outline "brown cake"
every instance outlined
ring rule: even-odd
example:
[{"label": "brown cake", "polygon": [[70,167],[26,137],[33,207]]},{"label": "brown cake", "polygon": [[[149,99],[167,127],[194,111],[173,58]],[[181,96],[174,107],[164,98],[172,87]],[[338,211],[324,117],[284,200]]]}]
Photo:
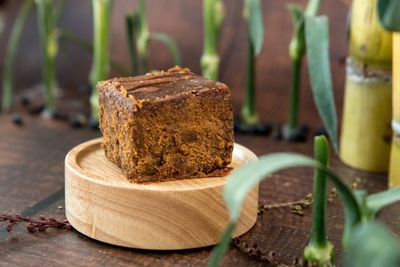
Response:
[{"label": "brown cake", "polygon": [[100,126],[104,139],[104,147],[107,158],[120,167],[126,176],[136,182],[158,181],[215,176],[220,176],[226,173],[227,167],[231,161],[233,146],[233,125],[232,102],[230,90],[225,84],[208,80],[194,74],[187,68],[176,67],[166,71],[154,72],[142,76],[123,78],[116,78],[98,83],[100,110]]}]

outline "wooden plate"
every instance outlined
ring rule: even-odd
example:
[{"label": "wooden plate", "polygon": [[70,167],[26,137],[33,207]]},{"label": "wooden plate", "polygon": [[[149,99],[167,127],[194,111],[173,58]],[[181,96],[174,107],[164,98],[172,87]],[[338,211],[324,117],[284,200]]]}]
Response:
[{"label": "wooden plate", "polygon": [[[182,180],[148,184],[136,184],[128,181],[117,166],[108,161],[101,146],[102,139],[98,138],[81,144],[74,148],[67,154],[65,162],[65,189],[66,217],[75,229],[84,234],[97,240],[116,245],[135,248],[165,250],[196,248],[216,244],[229,219],[223,198],[223,188],[227,177]],[[252,190],[244,204],[234,236],[238,236],[249,230],[256,223],[258,199],[258,186]],[[231,167],[235,168],[257,158],[251,151],[235,143]]]}]

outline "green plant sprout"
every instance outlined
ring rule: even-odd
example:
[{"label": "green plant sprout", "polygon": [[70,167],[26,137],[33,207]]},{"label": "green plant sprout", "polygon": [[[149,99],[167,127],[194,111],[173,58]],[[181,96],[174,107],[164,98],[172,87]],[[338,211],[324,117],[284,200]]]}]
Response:
[{"label": "green plant sprout", "polygon": [[329,24],[326,16],[312,17],[305,16],[305,37],[307,50],[313,52],[307,53],[308,67],[309,77],[314,100],[321,119],[336,153],[338,150],[337,123],[337,117],[333,93],[333,89],[330,66],[329,51]]},{"label": "green plant sprout", "polygon": [[3,112],[8,111],[11,107],[12,103],[13,81],[13,71],[16,54],[22,31],[27,17],[33,5],[33,0],[27,0],[23,2],[23,3],[19,11],[12,29],[10,37],[7,46],[4,61],[4,66],[2,80],[2,96],[1,109]]},{"label": "green plant sprout", "polygon": [[200,60],[202,71],[202,75],[207,78],[213,80],[218,80],[220,59],[218,52],[218,47],[219,35],[222,24],[224,20],[224,5],[222,0],[203,0],[203,14],[204,36],[203,38],[204,42],[203,53]]},{"label": "green plant sprout", "polygon": [[305,128],[298,125],[299,102],[301,77],[301,69],[304,56],[308,49],[306,43],[305,30],[306,32],[305,17],[315,17],[317,14],[322,1],[323,0],[309,0],[305,12],[302,7],[296,4],[289,4],[288,9],[292,17],[293,27],[293,35],[289,47],[289,54],[291,61],[292,68],[291,73],[291,79],[289,105],[288,122],[283,128],[283,135],[286,140],[291,141],[300,141],[305,140],[306,134]]},{"label": "green plant sprout", "polygon": [[[327,194],[327,180],[326,173],[320,170],[316,169],[314,170],[313,189],[313,193],[312,224],[311,235],[309,243],[304,250],[304,258],[311,262],[316,262],[325,266],[333,266],[334,251],[334,247],[331,242],[328,241],[326,237],[326,224],[325,220],[326,216]],[[325,136],[317,136],[314,141],[314,159],[327,168],[329,164],[329,146]]]},{"label": "green plant sprout", "polygon": [[[325,164],[329,156],[328,145],[325,137],[318,136],[315,142],[315,150],[319,159],[315,160],[307,156],[294,153],[276,153],[260,157],[258,161],[252,162],[234,171],[229,177],[224,192],[224,198],[230,214],[230,220],[220,239],[220,243],[214,249],[208,266],[219,266],[230,244],[232,235],[239,218],[241,207],[251,189],[275,172],[288,168],[297,167],[311,167],[315,169],[315,175],[319,181],[315,186],[321,197],[326,191],[326,184],[319,182],[327,176],[334,185],[343,204],[345,216],[344,232],[342,240],[344,251],[348,257],[352,257],[354,248],[353,244],[360,238],[358,231],[359,227],[371,227],[372,224],[377,225],[374,221],[378,212],[383,208],[400,200],[400,187],[367,196],[366,192],[358,191],[354,192],[329,168]],[[305,259],[323,266],[333,265],[332,253],[333,249],[332,245],[326,241],[323,219],[313,214],[313,230],[309,245],[305,249]],[[392,257],[398,257],[400,250],[388,248],[391,244],[385,244],[379,232],[369,232],[364,233],[364,238],[375,239],[382,246],[381,250],[386,250],[394,252],[384,256],[383,262],[390,261]],[[326,203],[326,196],[322,198],[314,196],[314,202],[319,201],[321,203],[314,203],[313,212],[317,211]],[[367,257],[372,262],[375,255],[366,253],[368,246],[364,245],[364,252],[360,251],[362,255],[358,260]],[[364,265],[372,267],[376,265]],[[378,265],[382,266],[393,266],[391,265]]]},{"label": "green plant sprout", "polygon": [[56,77],[56,58],[58,51],[58,36],[57,27],[60,15],[62,1],[58,1],[59,6],[54,0],[35,0],[38,12],[39,30],[41,40],[42,60],[42,73],[44,85],[45,114],[53,115],[56,110],[57,82]]},{"label": "green plant sprout", "polygon": [[239,119],[235,123],[235,128],[238,132],[261,134],[267,134],[272,128],[268,125],[261,123],[256,110],[256,91],[255,93],[256,85],[256,58],[260,53],[263,47],[264,39],[264,27],[260,0],[245,0],[244,3],[243,15],[247,22],[248,28],[248,44],[247,63],[246,90],[243,107],[242,108]]},{"label": "green plant sprout", "polygon": [[112,0],[92,0],[93,17],[94,35],[94,42],[93,57],[92,66],[89,78],[92,90],[92,93],[90,98],[91,110],[91,121],[98,121],[99,104],[98,103],[98,93],[96,87],[97,82],[101,81],[106,79],[108,75],[110,58],[109,51],[109,41],[110,25],[112,5]]},{"label": "green plant sprout", "polygon": [[139,7],[138,11],[128,14],[125,19],[125,24],[128,48],[131,62],[131,74],[134,75],[143,74],[149,71],[148,66],[149,42],[152,40],[161,42],[165,44],[169,50],[172,56],[175,65],[182,65],[181,55],[177,43],[169,36],[163,33],[153,33],[149,32],[146,10],[146,0],[139,0]]}]

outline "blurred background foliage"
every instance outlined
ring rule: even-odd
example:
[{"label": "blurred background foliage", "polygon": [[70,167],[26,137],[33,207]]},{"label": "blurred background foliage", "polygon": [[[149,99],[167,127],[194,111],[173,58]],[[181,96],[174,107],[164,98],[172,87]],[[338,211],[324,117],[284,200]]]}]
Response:
[{"label": "blurred background foliage", "polygon": [[[264,47],[257,61],[257,90],[268,90],[271,97],[283,99],[280,103],[286,103],[290,80],[290,60],[287,55],[287,46],[292,36],[292,24],[290,16],[285,9],[289,2],[305,5],[306,1],[301,0],[293,1],[262,1],[263,14],[267,14],[267,10],[277,10],[264,17],[265,37]],[[166,33],[178,43],[182,56],[183,66],[187,66],[197,73],[201,73],[199,61],[203,47],[202,1],[166,0],[148,0],[147,4],[149,28],[153,31]],[[219,50],[221,58],[221,62],[219,79],[230,86],[234,95],[235,112],[238,113],[245,93],[245,73],[243,68],[246,64],[247,44],[247,28],[246,21],[242,19],[243,1],[225,1],[226,16],[221,31]],[[24,30],[15,66],[15,92],[35,85],[41,82],[40,57],[36,12],[31,12]],[[345,1],[325,1],[320,12],[328,16],[332,25],[330,35],[333,43],[330,48],[332,72],[336,74],[334,86],[336,102],[340,104],[342,100],[343,82],[343,60],[347,53],[345,34],[346,17],[348,5]],[[78,90],[79,86],[86,83],[91,64],[91,55],[72,43],[61,40],[57,62],[57,76],[60,86],[65,90]],[[112,13],[111,38],[111,57],[129,69],[129,54],[125,34],[124,19],[126,14],[138,8],[138,1],[126,0],[119,0],[114,3]],[[92,40],[92,11],[90,1],[65,0],[63,13],[60,19],[60,26],[88,40]],[[0,72],[2,72],[5,49],[10,30],[22,0],[8,0],[0,6],[1,11],[4,15],[4,30],[0,35]],[[149,67],[156,69],[165,69],[171,66],[173,61],[167,47],[160,42],[150,42]],[[306,70],[302,70],[304,90],[301,91],[301,98],[304,103],[300,105],[300,116],[311,121],[303,121],[315,125],[316,110],[313,104],[309,105],[312,101]],[[256,104],[260,117],[270,121],[271,115],[266,112],[274,109],[275,102],[260,98]],[[274,114],[274,121],[284,123],[286,114]],[[109,77],[118,76],[116,72],[111,72]],[[288,79],[275,79],[287,75]],[[280,62],[273,65],[269,62]]]}]

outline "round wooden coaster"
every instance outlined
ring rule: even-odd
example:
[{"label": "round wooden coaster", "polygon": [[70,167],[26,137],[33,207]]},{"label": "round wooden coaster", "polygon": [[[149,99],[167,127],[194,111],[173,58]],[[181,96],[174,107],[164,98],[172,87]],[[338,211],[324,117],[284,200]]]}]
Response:
[{"label": "round wooden coaster", "polygon": [[[108,161],[101,146],[102,139],[98,138],[81,144],[74,148],[67,154],[65,162],[65,194],[66,216],[68,220],[75,229],[84,234],[97,240],[120,246],[144,249],[169,250],[194,248],[212,245],[217,243],[228,221],[229,216],[223,198],[223,188],[226,181],[226,177],[181,180],[147,184],[137,184],[129,182],[117,166]],[[256,222],[258,201],[258,185],[250,193],[242,208],[241,216],[234,235],[236,237],[248,231]],[[233,154],[232,168],[236,168],[249,161],[258,159],[254,153],[241,145],[235,144]]]}]

